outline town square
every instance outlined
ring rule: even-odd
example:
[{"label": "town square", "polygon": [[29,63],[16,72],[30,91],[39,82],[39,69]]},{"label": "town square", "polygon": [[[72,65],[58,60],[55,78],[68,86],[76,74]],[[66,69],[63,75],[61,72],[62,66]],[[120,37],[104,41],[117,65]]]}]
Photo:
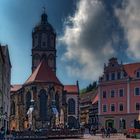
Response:
[{"label": "town square", "polygon": [[140,139],[140,9],[140,0],[56,0],[0,0],[0,20],[1,18],[0,27],[0,140],[16,140],[65,139],[78,140],[82,139],[89,140],[125,140]]}]

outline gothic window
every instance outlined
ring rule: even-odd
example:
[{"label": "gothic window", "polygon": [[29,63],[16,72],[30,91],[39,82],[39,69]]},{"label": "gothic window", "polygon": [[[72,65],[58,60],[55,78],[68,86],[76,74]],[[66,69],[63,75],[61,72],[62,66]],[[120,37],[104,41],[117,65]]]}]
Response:
[{"label": "gothic window", "polygon": [[40,105],[39,103],[40,113],[40,117],[42,120],[46,120],[47,118],[47,98],[46,91],[43,89],[42,89],[39,94],[39,101]]},{"label": "gothic window", "polygon": [[59,96],[57,92],[55,95],[55,101],[57,110],[59,111]]},{"label": "gothic window", "polygon": [[75,114],[75,103],[74,98],[73,100],[72,98],[68,100],[68,113],[71,114]]},{"label": "gothic window", "polygon": [[51,54],[48,58],[48,63],[49,67],[53,68],[54,66],[54,56]]},{"label": "gothic window", "polygon": [[12,101],[11,106],[11,115],[15,115],[15,103],[16,102]]},{"label": "gothic window", "polygon": [[31,100],[31,93],[29,92],[27,92],[26,97],[26,110],[28,110],[30,106]]}]

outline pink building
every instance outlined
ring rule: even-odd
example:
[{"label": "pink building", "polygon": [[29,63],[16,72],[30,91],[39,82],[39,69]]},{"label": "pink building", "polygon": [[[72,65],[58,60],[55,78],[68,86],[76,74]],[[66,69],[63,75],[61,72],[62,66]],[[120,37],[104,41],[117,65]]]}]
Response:
[{"label": "pink building", "polygon": [[102,76],[99,80],[98,94],[99,96],[98,108],[99,114],[99,121],[101,126],[108,126],[113,127],[119,130],[126,129],[132,127],[136,127],[137,124],[138,126],[138,117],[140,109],[140,63],[123,64],[118,63],[117,58],[110,58],[108,64],[104,66],[104,72]]}]

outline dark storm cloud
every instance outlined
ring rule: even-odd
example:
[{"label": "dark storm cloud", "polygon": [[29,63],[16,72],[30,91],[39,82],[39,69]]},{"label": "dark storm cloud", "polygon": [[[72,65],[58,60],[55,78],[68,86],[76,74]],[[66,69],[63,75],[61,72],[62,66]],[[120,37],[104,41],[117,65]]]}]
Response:
[{"label": "dark storm cloud", "polygon": [[116,8],[116,10],[115,11],[117,16],[120,21],[121,25],[124,29],[125,35],[125,37],[128,43],[128,47],[126,51],[128,56],[134,60],[140,60],[140,29],[140,0],[123,0],[122,7]]},{"label": "dark storm cloud", "polygon": [[74,76],[81,77],[84,79],[87,79],[94,80],[98,78],[102,71],[103,65],[107,60],[109,58],[113,56],[117,56],[117,46],[120,45],[120,32],[121,28],[119,26],[117,22],[117,19],[112,12],[113,9],[116,4],[117,3],[112,3],[109,8],[103,1],[99,0],[91,0],[89,1],[85,0],[81,0],[77,5],[77,9],[74,15],[74,16],[68,18],[67,22],[71,24],[71,26],[68,24],[65,25],[64,34],[60,39],[67,46],[67,50],[65,54],[65,59],[63,59],[68,61],[66,62],[72,61],[76,61],[81,66],[82,64],[82,68],[80,67],[67,66],[67,69],[70,74]]}]

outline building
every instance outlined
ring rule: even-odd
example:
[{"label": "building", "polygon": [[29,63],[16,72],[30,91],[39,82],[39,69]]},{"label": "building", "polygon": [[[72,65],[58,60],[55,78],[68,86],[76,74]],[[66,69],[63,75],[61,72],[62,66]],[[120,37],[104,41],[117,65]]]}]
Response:
[{"label": "building", "polygon": [[98,94],[97,90],[94,97],[93,97],[91,106],[89,108],[89,122],[90,128],[92,126],[93,127],[97,129],[98,129],[99,122],[98,113]]},{"label": "building", "polygon": [[[2,105],[3,101],[3,72],[4,60],[4,56],[2,51],[2,47],[0,45],[0,112],[2,115],[2,111],[3,103]],[[0,126],[1,128],[3,124],[2,123],[2,118],[0,121]]]},{"label": "building", "polygon": [[39,24],[35,27],[32,33],[32,73],[28,79],[26,80],[24,84],[20,85],[12,85],[11,92],[11,111],[10,124],[10,128],[19,131],[23,131],[27,129],[33,129],[31,130],[50,128],[58,127],[62,127],[77,128],[79,122],[76,120],[79,120],[79,84],[71,85],[63,85],[56,75],[56,34],[53,28],[49,22],[48,23],[48,18],[45,12],[41,16],[41,20]]},{"label": "building", "polygon": [[126,64],[118,63],[118,62],[117,58],[110,58],[108,64],[104,66],[104,71],[102,77],[101,76],[99,80],[98,93],[99,99],[98,101],[99,121],[101,124],[101,126],[106,126],[113,127],[119,130],[131,128],[129,127],[135,127],[137,124],[138,117],[140,109],[140,63],[134,63]]},{"label": "building", "polygon": [[89,91],[91,92],[84,93],[84,94],[80,96],[80,124],[86,126],[90,125],[89,124],[89,109],[92,104],[92,100],[94,95],[94,91]]},{"label": "building", "polygon": [[1,53],[0,58],[0,108],[1,122],[0,126],[2,127],[3,126],[7,131],[7,128],[9,127],[9,123],[10,107],[10,90],[11,74],[11,64],[9,54],[8,48],[7,44],[6,46],[1,46],[0,44],[0,55]]}]

